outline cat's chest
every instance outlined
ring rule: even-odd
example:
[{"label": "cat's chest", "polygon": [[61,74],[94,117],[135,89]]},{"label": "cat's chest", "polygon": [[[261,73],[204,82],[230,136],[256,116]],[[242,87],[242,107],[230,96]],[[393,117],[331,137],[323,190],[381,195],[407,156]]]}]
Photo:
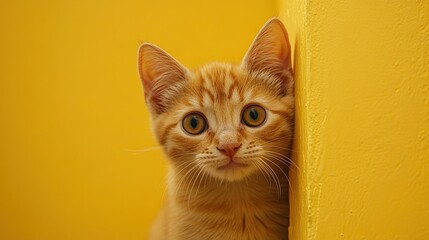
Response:
[{"label": "cat's chest", "polygon": [[288,217],[288,211],[286,207],[278,206],[254,206],[250,208],[247,206],[236,206],[236,209],[227,211],[199,212],[194,212],[188,209],[180,213],[181,219],[177,224],[174,235],[179,239],[256,239],[287,239]]}]

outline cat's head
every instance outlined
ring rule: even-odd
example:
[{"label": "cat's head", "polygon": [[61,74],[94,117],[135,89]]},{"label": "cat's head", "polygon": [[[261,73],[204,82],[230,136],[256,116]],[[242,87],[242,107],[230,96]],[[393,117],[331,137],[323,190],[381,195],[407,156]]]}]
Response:
[{"label": "cat's head", "polygon": [[221,63],[212,63],[195,70],[189,70],[164,51],[154,45],[145,43],[139,48],[138,64],[140,77],[144,87],[145,99],[152,116],[154,131],[158,140],[173,164],[173,169],[184,174],[189,171],[231,181],[238,181],[258,171],[268,173],[270,168],[285,168],[293,131],[294,100],[290,45],[286,31],[280,20],[273,18],[264,25],[249,49],[240,65]]}]

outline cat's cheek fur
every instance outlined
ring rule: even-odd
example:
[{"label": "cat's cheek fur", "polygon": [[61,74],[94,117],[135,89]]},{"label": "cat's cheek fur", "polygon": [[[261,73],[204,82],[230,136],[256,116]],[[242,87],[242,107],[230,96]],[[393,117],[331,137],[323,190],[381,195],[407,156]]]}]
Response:
[{"label": "cat's cheek fur", "polygon": [[[172,155],[174,149],[175,150],[180,152],[188,158],[193,159],[195,158],[196,153],[200,152],[204,145],[207,140],[205,138],[206,134],[203,133],[197,136],[189,136],[185,133],[181,132],[184,131],[178,126],[171,131],[168,137],[168,144],[165,144],[169,147],[170,151],[166,151],[168,155]],[[170,159],[174,161],[174,158]]]}]

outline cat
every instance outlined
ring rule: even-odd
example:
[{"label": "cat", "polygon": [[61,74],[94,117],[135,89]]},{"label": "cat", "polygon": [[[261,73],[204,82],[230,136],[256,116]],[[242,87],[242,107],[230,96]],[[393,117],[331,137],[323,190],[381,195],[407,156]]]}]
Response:
[{"label": "cat", "polygon": [[158,141],[169,160],[168,183],[165,206],[161,210],[151,229],[150,239],[155,240],[252,239],[265,240],[288,239],[289,213],[287,172],[291,163],[290,154],[293,134],[294,106],[293,87],[294,83],[291,59],[291,50],[286,29],[278,18],[272,18],[260,30],[240,64],[218,63],[211,63],[195,70],[188,69],[160,48],[150,43],[143,43],[138,49],[138,68],[141,81],[143,85],[146,104],[151,114],[154,132]]}]

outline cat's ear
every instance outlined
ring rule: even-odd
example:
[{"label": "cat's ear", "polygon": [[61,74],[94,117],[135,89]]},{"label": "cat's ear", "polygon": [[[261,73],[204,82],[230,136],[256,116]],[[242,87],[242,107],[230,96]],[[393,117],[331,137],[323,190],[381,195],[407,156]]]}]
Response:
[{"label": "cat's ear", "polygon": [[264,25],[254,40],[246,54],[242,62],[242,66],[250,71],[260,72],[264,72],[277,77],[283,81],[288,81],[292,75],[292,71],[291,50],[287,32],[281,21],[277,18],[272,18]]},{"label": "cat's ear", "polygon": [[152,113],[159,114],[165,111],[173,97],[177,95],[184,84],[188,70],[170,55],[160,48],[152,44],[145,43],[140,46],[138,54],[138,67],[140,78],[142,82],[144,90],[146,103],[147,103]]}]

